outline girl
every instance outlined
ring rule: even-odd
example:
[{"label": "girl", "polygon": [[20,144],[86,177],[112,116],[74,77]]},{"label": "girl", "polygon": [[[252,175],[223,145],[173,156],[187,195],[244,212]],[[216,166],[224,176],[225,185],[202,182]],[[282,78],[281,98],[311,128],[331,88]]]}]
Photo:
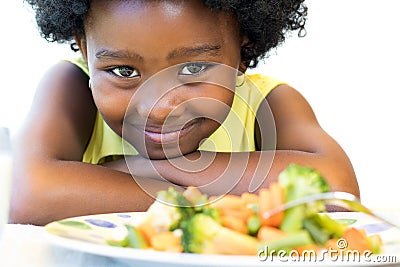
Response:
[{"label": "girl", "polygon": [[11,217],[13,222],[43,225],[53,220],[86,214],[129,211],[144,211],[153,201],[155,192],[173,184],[185,187],[190,185],[201,186],[203,191],[209,194],[240,193],[266,187],[291,163],[312,166],[321,172],[333,189],[360,195],[352,166],[344,151],[319,125],[311,108],[301,94],[287,84],[263,75],[242,75],[247,69],[256,67],[259,60],[271,49],[284,42],[287,32],[297,30],[302,34],[307,10],[301,0],[232,1],[168,0],[156,1],[134,0],[51,1],[29,0],[35,11],[38,24],[43,36],[50,41],[64,42],[75,41],[71,47],[81,52],[81,59],[62,61],[49,70],[40,84],[29,116],[16,145],[15,191],[12,198]]}]

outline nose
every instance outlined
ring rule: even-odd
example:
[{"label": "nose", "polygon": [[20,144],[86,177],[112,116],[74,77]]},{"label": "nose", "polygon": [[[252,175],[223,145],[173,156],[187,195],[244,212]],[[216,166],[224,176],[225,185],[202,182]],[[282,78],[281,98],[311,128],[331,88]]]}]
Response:
[{"label": "nose", "polygon": [[140,117],[140,121],[145,122],[145,121],[160,125],[165,123],[167,119],[169,120],[181,116],[185,111],[185,106],[183,102],[185,101],[185,87],[176,77],[176,68],[167,68],[151,76],[143,82],[143,83],[136,91],[132,99],[131,104],[132,104],[136,114]]},{"label": "nose", "polygon": [[156,94],[149,93],[144,95],[142,99],[138,102],[136,110],[140,117],[145,120],[149,122],[160,124],[164,123],[168,120],[172,120],[183,115],[185,111],[185,105],[181,95],[178,88],[176,88],[169,91],[161,96],[157,97]]}]

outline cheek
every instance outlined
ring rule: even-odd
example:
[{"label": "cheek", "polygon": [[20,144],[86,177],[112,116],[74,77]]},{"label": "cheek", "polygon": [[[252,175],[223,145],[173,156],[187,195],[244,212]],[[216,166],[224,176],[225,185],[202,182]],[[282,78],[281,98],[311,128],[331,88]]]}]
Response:
[{"label": "cheek", "polygon": [[220,86],[207,84],[203,86],[202,90],[198,90],[202,93],[191,99],[191,107],[195,113],[200,114],[205,117],[219,122],[220,123],[224,120],[229,112],[232,105],[234,94],[235,93],[231,90]]},{"label": "cheek", "polygon": [[126,92],[120,92],[117,90],[113,90],[109,88],[102,86],[98,86],[92,85],[93,95],[94,100],[97,107],[100,113],[107,124],[117,133],[121,136],[122,130],[122,126],[128,104],[129,104],[130,97],[126,95]]}]

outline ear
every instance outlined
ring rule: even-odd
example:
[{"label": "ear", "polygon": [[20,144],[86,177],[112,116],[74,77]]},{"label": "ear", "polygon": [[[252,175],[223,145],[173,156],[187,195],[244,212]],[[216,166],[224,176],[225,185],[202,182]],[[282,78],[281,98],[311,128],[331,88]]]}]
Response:
[{"label": "ear", "polygon": [[76,43],[80,50],[85,61],[86,63],[87,61],[87,45],[86,38],[78,36],[75,36],[74,38]]},{"label": "ear", "polygon": [[247,69],[247,64],[246,66],[245,62],[242,61],[239,66],[238,70],[241,71],[239,72],[244,74],[245,73]]},{"label": "ear", "polygon": [[[248,67],[247,63],[245,61],[241,61],[239,67],[239,69],[238,69],[241,73],[245,73]],[[244,36],[242,37],[241,48],[247,45],[248,45],[249,41],[249,38],[246,36]]]}]

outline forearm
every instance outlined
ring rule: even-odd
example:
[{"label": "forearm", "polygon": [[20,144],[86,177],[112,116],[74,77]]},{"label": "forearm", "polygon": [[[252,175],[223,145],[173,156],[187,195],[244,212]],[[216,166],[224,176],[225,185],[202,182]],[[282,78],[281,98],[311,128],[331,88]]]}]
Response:
[{"label": "forearm", "polygon": [[183,157],[169,160],[155,160],[151,161],[144,159],[139,160],[132,164],[136,174],[163,178],[174,183],[186,186],[192,185],[202,187],[202,191],[212,195],[217,194],[223,194],[228,192],[238,194],[245,192],[252,192],[264,187],[268,187],[270,182],[276,180],[280,172],[284,170],[289,164],[294,163],[315,168],[322,173],[334,191],[347,191],[357,195],[359,194],[354,175],[346,166],[345,160],[340,159],[336,160],[317,153],[286,150],[280,150],[276,151],[259,151],[248,153],[244,152],[234,153],[219,153],[203,152],[203,160],[192,161],[199,157],[199,152],[195,152],[187,156],[188,158]]},{"label": "forearm", "polygon": [[[11,221],[17,223],[29,223],[42,225],[52,221],[64,218],[89,214],[130,211],[144,211],[154,201],[153,194],[148,194],[142,190],[130,174],[117,171],[101,166],[71,161],[48,160],[50,161],[37,161],[21,164],[21,168],[16,169],[14,175],[15,179],[11,210]],[[140,184],[157,190],[163,188],[163,183],[150,179],[141,179]]]}]

